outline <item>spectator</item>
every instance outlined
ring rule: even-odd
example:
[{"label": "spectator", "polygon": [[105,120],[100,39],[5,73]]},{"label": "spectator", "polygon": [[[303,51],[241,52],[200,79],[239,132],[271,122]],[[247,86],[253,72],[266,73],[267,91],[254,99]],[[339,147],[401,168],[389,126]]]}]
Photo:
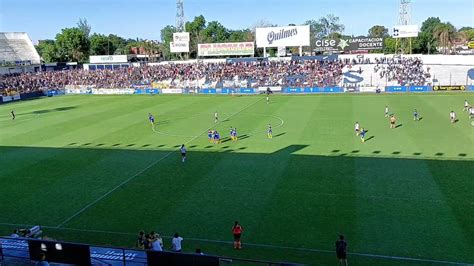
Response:
[{"label": "spectator", "polygon": [[205,255],[200,248],[196,248],[195,253],[199,255]]},{"label": "spectator", "polygon": [[175,233],[173,238],[172,241],[172,246],[171,250],[175,252],[181,252],[182,250],[181,242],[183,241],[183,238],[178,235],[180,234],[176,233]]},{"label": "spectator", "polygon": [[40,253],[40,260],[36,262],[35,266],[49,266],[49,264],[46,260],[46,256],[45,253]]},{"label": "spectator", "polygon": [[234,248],[237,249],[241,249],[241,235],[243,231],[243,229],[241,225],[240,225],[238,221],[235,221],[233,228],[232,226],[232,231],[234,239]]},{"label": "spectator", "polygon": [[144,231],[140,231],[137,240],[136,244],[136,248],[141,249],[145,249],[146,241],[146,239]]},{"label": "spectator", "polygon": [[14,232],[9,236],[12,238],[18,238],[21,236],[17,233],[19,233],[17,228],[16,230],[15,228]]}]

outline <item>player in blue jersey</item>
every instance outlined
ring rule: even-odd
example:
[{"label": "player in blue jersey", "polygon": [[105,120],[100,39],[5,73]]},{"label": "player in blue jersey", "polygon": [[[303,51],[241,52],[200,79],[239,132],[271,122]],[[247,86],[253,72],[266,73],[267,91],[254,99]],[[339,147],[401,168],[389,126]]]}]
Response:
[{"label": "player in blue jersey", "polygon": [[155,122],[155,120],[154,116],[150,113],[148,115],[149,122],[151,123],[152,127],[153,126]]},{"label": "player in blue jersey", "polygon": [[365,141],[365,137],[366,131],[363,127],[360,132],[361,142],[364,143]]},{"label": "player in blue jersey", "polygon": [[233,142],[234,140],[234,131],[233,127],[230,127],[230,138]]},{"label": "player in blue jersey", "polygon": [[214,131],[210,130],[208,132],[208,138],[209,142],[212,142],[213,140],[213,132]]},{"label": "player in blue jersey", "polygon": [[419,114],[416,109],[415,109],[413,113],[413,120],[415,121],[419,121]]},{"label": "player in blue jersey", "polygon": [[273,133],[271,124],[268,125],[267,136],[270,140],[271,139],[273,138]]},{"label": "player in blue jersey", "polygon": [[233,136],[233,140],[236,141],[238,140],[237,133],[237,131],[235,127],[232,132]]},{"label": "player in blue jersey", "polygon": [[220,143],[220,134],[216,131],[214,131],[214,143],[216,144]]}]

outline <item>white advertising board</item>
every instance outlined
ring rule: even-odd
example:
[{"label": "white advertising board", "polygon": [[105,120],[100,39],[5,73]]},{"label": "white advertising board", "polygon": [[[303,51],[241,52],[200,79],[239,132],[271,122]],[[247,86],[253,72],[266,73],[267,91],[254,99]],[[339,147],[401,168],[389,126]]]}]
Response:
[{"label": "white advertising board", "polygon": [[419,30],[417,25],[399,25],[393,27],[393,38],[400,38],[417,37],[418,35]]},{"label": "white advertising board", "polygon": [[284,47],[310,46],[310,26],[309,25],[305,26],[293,26],[281,27],[259,28],[256,29],[256,43],[258,48],[267,47]]}]

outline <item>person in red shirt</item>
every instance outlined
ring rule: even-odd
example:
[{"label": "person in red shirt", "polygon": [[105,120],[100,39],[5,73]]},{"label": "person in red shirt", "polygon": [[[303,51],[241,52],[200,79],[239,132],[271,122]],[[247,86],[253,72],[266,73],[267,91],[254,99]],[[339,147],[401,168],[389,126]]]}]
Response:
[{"label": "person in red shirt", "polygon": [[241,249],[241,235],[243,231],[243,230],[242,226],[237,222],[239,221],[235,221],[235,223],[232,229],[232,231],[234,238],[234,248],[237,249]]}]

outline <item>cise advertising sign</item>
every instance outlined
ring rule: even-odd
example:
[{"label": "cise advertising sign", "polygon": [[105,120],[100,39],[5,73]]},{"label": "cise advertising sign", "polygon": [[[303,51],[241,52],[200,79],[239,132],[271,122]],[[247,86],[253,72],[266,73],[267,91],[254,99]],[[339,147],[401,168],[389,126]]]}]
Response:
[{"label": "cise advertising sign", "polygon": [[363,37],[359,38],[352,38],[330,39],[317,39],[315,42],[315,50],[320,52],[329,51],[337,51],[341,52],[346,51],[374,50],[382,50],[384,47],[384,38],[378,38]]},{"label": "cise advertising sign", "polygon": [[218,43],[198,44],[198,56],[242,56],[249,55],[253,56],[255,48],[253,42],[239,42],[237,43]]},{"label": "cise advertising sign", "polygon": [[256,29],[256,39],[257,47],[261,48],[268,47],[281,47],[310,46],[310,26],[306,26],[295,26],[281,27],[259,28]]},{"label": "cise advertising sign", "polygon": [[400,38],[417,37],[419,32],[418,26],[416,25],[399,25],[393,27],[393,38]]}]

